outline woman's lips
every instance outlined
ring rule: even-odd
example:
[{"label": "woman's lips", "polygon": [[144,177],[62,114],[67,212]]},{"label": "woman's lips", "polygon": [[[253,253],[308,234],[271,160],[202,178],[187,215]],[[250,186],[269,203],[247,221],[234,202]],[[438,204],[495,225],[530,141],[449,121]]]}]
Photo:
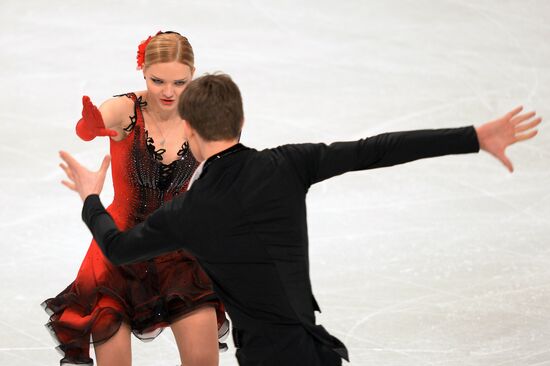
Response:
[{"label": "woman's lips", "polygon": [[174,103],[174,100],[170,99],[160,99],[162,104],[166,105],[170,105]]}]

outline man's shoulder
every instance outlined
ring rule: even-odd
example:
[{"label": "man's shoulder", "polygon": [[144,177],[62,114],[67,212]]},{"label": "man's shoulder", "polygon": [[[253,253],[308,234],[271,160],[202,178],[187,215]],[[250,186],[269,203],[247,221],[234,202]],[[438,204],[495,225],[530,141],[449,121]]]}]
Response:
[{"label": "man's shoulder", "polygon": [[237,165],[241,165],[244,170],[249,171],[245,174],[247,175],[256,177],[264,175],[273,178],[282,167],[287,166],[292,162],[294,156],[299,149],[294,144],[287,144],[274,147],[254,149],[252,148],[242,154]]},{"label": "man's shoulder", "polygon": [[294,143],[281,145],[275,147],[267,148],[257,151],[257,153],[263,156],[278,156],[276,155],[291,156],[297,154],[307,153],[313,150],[314,148],[320,144],[312,143]]}]

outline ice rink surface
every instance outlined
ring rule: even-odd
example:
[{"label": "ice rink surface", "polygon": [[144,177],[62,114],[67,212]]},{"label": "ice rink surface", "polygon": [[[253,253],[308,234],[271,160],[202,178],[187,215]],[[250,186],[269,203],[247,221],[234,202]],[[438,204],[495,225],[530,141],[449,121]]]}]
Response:
[{"label": "ice rink surface", "polygon": [[[350,174],[313,186],[308,197],[312,286],[323,310],[317,320],[349,347],[352,365],[401,366],[485,366],[550,365],[550,105],[550,2],[545,0],[287,1],[24,1],[2,0],[0,15],[0,126],[2,132],[0,210],[0,366],[58,365],[59,356],[44,325],[48,318],[38,304],[61,291],[73,280],[92,237],[80,219],[81,200],[62,185],[57,150],[66,149],[94,168],[109,148],[105,138],[85,144],[74,135],[74,126],[80,115],[83,93],[98,103],[115,94],[145,89],[141,74],[134,69],[138,42],[160,30],[175,30],[187,36],[195,48],[197,75],[219,70],[229,73],[241,87],[245,105],[246,123],[242,142],[260,149],[290,142],[326,142],[354,139],[388,131],[473,125],[496,118],[520,104],[548,118],[535,139],[507,150],[517,170],[512,174],[486,153],[432,159],[395,167]],[[175,365],[180,362],[170,330],[151,343],[133,342],[134,365]],[[233,346],[221,358],[221,365],[236,365]],[[113,197],[109,182],[102,197],[106,203]]]}]

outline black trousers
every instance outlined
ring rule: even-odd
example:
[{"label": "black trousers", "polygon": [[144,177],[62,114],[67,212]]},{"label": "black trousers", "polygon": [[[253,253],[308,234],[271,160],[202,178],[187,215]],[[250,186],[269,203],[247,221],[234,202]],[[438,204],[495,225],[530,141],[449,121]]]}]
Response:
[{"label": "black trousers", "polygon": [[233,328],[233,340],[237,349],[236,354],[237,359],[240,366],[338,366],[342,365],[342,360],[340,356],[327,346],[316,339],[304,328],[300,325],[295,325],[273,326],[269,325],[255,330]]}]

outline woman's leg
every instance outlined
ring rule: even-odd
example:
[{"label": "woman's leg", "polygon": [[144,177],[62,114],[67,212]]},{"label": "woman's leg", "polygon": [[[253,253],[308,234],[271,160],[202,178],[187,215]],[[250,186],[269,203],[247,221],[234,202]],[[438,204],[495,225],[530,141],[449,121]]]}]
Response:
[{"label": "woman's leg", "polygon": [[215,308],[211,306],[204,306],[189,313],[171,324],[171,328],[176,340],[181,360],[183,366],[218,366],[219,360],[217,319],[216,315]]},{"label": "woman's leg", "polygon": [[104,343],[94,347],[97,365],[98,366],[131,366],[131,332],[130,327],[127,323],[122,323],[117,333]]}]

